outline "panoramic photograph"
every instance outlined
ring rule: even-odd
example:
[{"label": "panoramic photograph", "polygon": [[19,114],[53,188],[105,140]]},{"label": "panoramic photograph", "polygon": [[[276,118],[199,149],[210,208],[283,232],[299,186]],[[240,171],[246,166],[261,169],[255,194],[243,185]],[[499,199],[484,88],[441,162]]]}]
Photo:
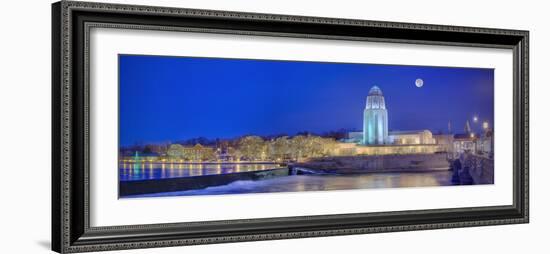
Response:
[{"label": "panoramic photograph", "polygon": [[466,68],[435,66],[384,65],[378,64],[268,60],[137,55],[118,55],[119,73],[119,113],[118,190],[119,198],[132,198],[349,190],[383,188],[459,186],[466,189],[468,185],[494,184],[494,70],[485,68]]}]

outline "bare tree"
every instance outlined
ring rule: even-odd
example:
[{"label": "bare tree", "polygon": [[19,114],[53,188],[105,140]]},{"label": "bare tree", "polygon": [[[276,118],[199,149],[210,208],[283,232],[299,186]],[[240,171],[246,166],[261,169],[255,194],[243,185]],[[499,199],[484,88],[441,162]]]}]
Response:
[{"label": "bare tree", "polygon": [[268,157],[276,161],[281,161],[283,160],[289,155],[290,151],[290,141],[287,136],[283,136],[273,140],[268,143]]},{"label": "bare tree", "polygon": [[264,141],[261,137],[257,136],[246,136],[241,139],[238,144],[239,150],[244,158],[251,161],[258,160],[262,160],[266,158],[266,145]]}]

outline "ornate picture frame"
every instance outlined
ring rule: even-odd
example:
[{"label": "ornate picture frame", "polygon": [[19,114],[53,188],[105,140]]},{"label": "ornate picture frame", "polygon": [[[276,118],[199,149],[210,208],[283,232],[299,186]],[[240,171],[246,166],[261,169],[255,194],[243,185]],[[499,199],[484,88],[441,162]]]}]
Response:
[{"label": "ornate picture frame", "polygon": [[[203,244],[357,234],[524,223],[529,220],[529,31],[512,30],[343,19],[189,9],[82,2],[62,1],[52,4],[52,249],[57,252],[66,253]],[[90,50],[89,31],[93,27],[182,32],[196,32],[320,39],[484,48],[508,49],[513,51],[513,138],[513,178],[513,205],[358,213],[210,221],[94,227],[90,225],[90,155],[90,78],[89,58]]]}]

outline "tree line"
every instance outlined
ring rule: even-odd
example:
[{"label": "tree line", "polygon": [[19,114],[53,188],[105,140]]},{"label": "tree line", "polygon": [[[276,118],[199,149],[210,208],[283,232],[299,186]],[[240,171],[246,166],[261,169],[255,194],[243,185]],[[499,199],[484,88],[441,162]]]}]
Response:
[{"label": "tree line", "polygon": [[222,148],[214,149],[210,147],[197,146],[193,147],[187,147],[177,144],[170,145],[166,153],[167,157],[171,159],[196,160],[214,160],[223,157],[233,160],[256,161],[294,161],[306,158],[322,157],[332,155],[337,143],[334,138],[329,138],[311,135],[298,135],[293,137],[283,136],[267,140],[259,136],[245,136],[233,142]]}]

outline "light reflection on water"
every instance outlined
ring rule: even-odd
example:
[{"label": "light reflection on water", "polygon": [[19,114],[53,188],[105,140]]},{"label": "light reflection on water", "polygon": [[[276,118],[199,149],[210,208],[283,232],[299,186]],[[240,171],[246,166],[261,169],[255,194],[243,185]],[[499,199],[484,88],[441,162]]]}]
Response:
[{"label": "light reflection on water", "polygon": [[345,176],[337,175],[295,175],[255,181],[238,181],[225,185],[196,190],[181,191],[140,195],[130,197],[151,197],[174,196],[210,195],[229,194],[252,193],[287,192],[337,190],[380,188],[409,187],[443,186],[452,185],[451,178],[452,172],[448,171],[431,171],[433,172],[411,173],[376,173],[357,175],[349,175]]},{"label": "light reflection on water", "polygon": [[190,163],[179,164],[169,163],[157,163],[146,162],[142,163],[121,163],[119,166],[119,176],[120,181],[127,181],[171,178],[186,177],[221,174],[265,170],[279,167],[278,165],[266,163],[243,164],[215,163],[210,164]]}]

